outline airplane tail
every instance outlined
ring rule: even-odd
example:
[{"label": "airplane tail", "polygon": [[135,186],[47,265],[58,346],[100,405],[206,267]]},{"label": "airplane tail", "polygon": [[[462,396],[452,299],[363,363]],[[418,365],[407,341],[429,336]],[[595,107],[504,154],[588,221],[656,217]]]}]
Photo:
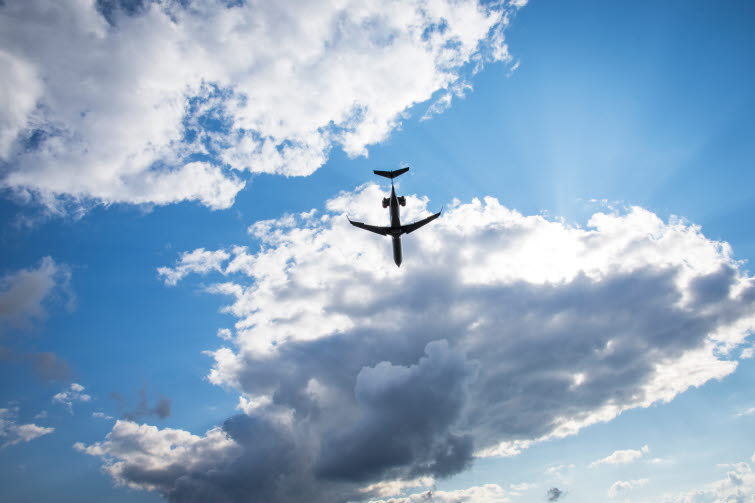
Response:
[{"label": "airplane tail", "polygon": [[374,174],[388,178],[393,179],[409,171],[410,167],[405,167],[397,170],[387,171],[373,170]]}]

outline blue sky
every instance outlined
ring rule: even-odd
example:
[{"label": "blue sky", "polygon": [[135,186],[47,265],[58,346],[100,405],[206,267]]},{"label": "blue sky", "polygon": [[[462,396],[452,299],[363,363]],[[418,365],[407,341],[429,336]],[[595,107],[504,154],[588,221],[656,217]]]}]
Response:
[{"label": "blue sky", "polygon": [[[0,109],[2,283],[0,289],[0,485],[4,501],[157,501],[296,501],[303,490],[315,501],[416,501],[431,490],[435,501],[564,501],[710,502],[753,495],[755,405],[752,348],[753,175],[755,7],[749,2],[529,2],[447,10],[440,1],[420,18],[413,2],[400,2],[388,11],[356,1],[345,9],[218,2],[150,3],[105,20],[103,4],[6,1],[0,8],[0,58],[11,100]],[[387,242],[344,226],[343,213],[377,224],[385,218],[371,171],[406,165],[413,168],[397,185],[410,199],[406,220],[446,206],[445,217],[405,239],[405,264],[396,271]],[[451,92],[451,107],[423,119],[431,104]],[[274,490],[263,482],[241,482],[248,473],[285,480]],[[518,454],[503,457],[507,443],[518,441]],[[206,103],[202,113],[187,103]],[[138,49],[161,48],[143,57]]]}]

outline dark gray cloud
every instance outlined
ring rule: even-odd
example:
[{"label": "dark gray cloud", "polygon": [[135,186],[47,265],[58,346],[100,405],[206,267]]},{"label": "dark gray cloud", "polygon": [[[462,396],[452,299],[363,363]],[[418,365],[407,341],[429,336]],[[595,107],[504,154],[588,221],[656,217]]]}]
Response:
[{"label": "dark gray cloud", "polygon": [[327,479],[337,479],[360,482],[386,478],[410,478],[422,475],[447,476],[459,472],[471,462],[473,442],[471,435],[455,434],[450,430],[459,418],[467,395],[467,384],[476,375],[476,365],[468,363],[463,356],[449,349],[445,340],[428,343],[425,357],[420,358],[419,363],[408,368],[383,362],[372,368],[365,368],[358,373],[354,390],[361,416],[355,424],[345,431],[331,433],[323,439],[320,458],[315,468],[316,474]]},{"label": "dark gray cloud", "polygon": [[547,501],[553,502],[557,501],[562,498],[565,494],[565,493],[558,488],[557,487],[553,487],[548,490],[546,497],[547,496]]},{"label": "dark gray cloud", "polygon": [[[192,494],[217,495],[214,501],[319,502],[355,501],[377,496],[376,482],[430,475],[441,479],[465,469],[476,455],[512,455],[531,443],[574,434],[587,425],[615,418],[621,411],[669,400],[686,389],[731,374],[736,366],[725,354],[745,340],[755,312],[752,281],[727,254],[693,228],[665,223],[638,207],[622,215],[595,215],[590,231],[517,214],[490,200],[457,206],[405,244],[406,265],[399,269],[392,265],[385,242],[353,231],[341,213],[358,213],[381,194],[370,186],[328,202],[332,215],[291,217],[253,225],[252,234],[264,241],[258,254],[237,246],[216,267],[225,280],[208,289],[234,298],[227,311],[238,318],[232,348],[217,349],[210,381],[240,390],[242,415],[230,419],[222,429],[184,442],[205,459],[223,459],[200,470],[188,470],[192,463],[179,458],[143,475],[144,460],[156,456],[143,448],[144,429],[122,424],[111,440],[88,447],[88,453],[122,461],[108,468],[117,481],[157,490],[173,502],[194,501]],[[407,220],[424,210],[422,201],[408,199]],[[174,430],[149,430],[149,437],[174,438]],[[226,442],[213,451],[207,439]]]},{"label": "dark gray cloud", "polygon": [[44,257],[36,268],[22,269],[8,274],[0,278],[0,334],[9,327],[27,329],[42,322],[47,318],[48,310],[50,306],[62,304],[67,310],[72,310],[75,306],[75,296],[70,287],[71,274],[67,266],[56,263],[51,257]]},{"label": "dark gray cloud", "polygon": [[31,364],[30,365],[36,376],[45,381],[69,381],[72,377],[72,370],[66,361],[52,352],[39,352],[17,353],[9,348],[0,346],[0,361],[13,361]]},{"label": "dark gray cloud", "polygon": [[96,0],[96,7],[98,12],[112,25],[116,25],[119,16],[125,15],[129,16],[138,14],[153,0]]},{"label": "dark gray cloud", "polygon": [[[147,394],[147,388],[145,384],[139,391],[140,398],[136,408],[121,413],[123,418],[132,421],[140,420],[151,417],[155,417],[160,419],[164,419],[170,416],[171,412],[171,399],[161,395],[158,399],[154,406],[150,406]],[[111,397],[115,399],[121,409],[128,408],[128,400],[121,394],[117,392],[112,392]]]}]

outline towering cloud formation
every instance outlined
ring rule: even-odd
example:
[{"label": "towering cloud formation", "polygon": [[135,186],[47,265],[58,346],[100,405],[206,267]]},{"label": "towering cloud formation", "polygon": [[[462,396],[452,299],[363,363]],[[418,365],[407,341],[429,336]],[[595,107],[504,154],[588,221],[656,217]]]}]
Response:
[{"label": "towering cloud formation", "polygon": [[[676,219],[667,223],[637,206],[622,214],[596,213],[584,229],[536,216],[524,216],[489,198],[456,205],[430,226],[406,240],[406,265],[399,270],[390,260],[388,242],[350,227],[344,215],[379,222],[381,189],[370,184],[327,202],[327,210],[256,223],[249,231],[262,244],[256,253],[243,246],[224,250],[228,258],[196,272],[224,277],[207,290],[233,298],[226,311],[238,319],[233,333],[225,334],[235,345],[215,350],[211,382],[239,390],[241,413],[203,437],[187,436],[121,421],[104,442],[81,448],[104,459],[108,470],[118,482],[158,491],[172,501],[299,501],[330,502],[385,497],[386,481],[448,476],[466,468],[475,456],[511,455],[535,442],[573,434],[586,425],[610,420],[622,411],[670,400],[688,388],[729,375],[738,365],[726,356],[744,341],[754,321],[755,284],[731,257],[728,245],[707,239],[697,227]],[[177,267],[160,270],[167,284],[189,272],[201,252],[182,255]],[[427,213],[426,200],[409,197],[406,210],[408,221]],[[192,456],[154,449],[153,437],[170,446],[173,436]]]},{"label": "towering cloud formation", "polygon": [[437,95],[441,104],[468,87],[463,79],[486,62],[510,59],[502,31],[521,2],[478,2],[474,0],[415,0],[320,2],[305,1],[147,0],[126,12],[107,2],[67,0],[8,0],[0,3],[0,80],[8,99],[0,103],[0,158],[7,166],[0,183],[28,196],[37,196],[51,208],[72,200],[163,204],[194,199],[212,208],[227,208],[245,184],[235,173],[245,171],[307,176],[323,164],[335,144],[352,156],[367,154],[367,146],[384,140],[408,109]]}]

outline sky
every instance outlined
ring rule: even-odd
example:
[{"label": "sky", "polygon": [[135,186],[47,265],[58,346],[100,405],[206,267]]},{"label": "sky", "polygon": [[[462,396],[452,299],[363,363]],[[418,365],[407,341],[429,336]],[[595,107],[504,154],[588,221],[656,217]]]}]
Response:
[{"label": "sky", "polygon": [[[755,365],[754,192],[755,132],[755,6],[752,2],[473,0],[312,1],[150,0],[2,0],[0,12],[0,497],[5,502],[237,502],[508,503],[537,501],[668,503],[755,502]],[[349,226],[347,218],[385,226],[389,217],[379,203],[391,187],[371,171],[412,167],[395,185],[407,199],[401,222],[415,221],[443,209],[442,217],[403,239],[404,263],[396,268],[388,239]]]}]

